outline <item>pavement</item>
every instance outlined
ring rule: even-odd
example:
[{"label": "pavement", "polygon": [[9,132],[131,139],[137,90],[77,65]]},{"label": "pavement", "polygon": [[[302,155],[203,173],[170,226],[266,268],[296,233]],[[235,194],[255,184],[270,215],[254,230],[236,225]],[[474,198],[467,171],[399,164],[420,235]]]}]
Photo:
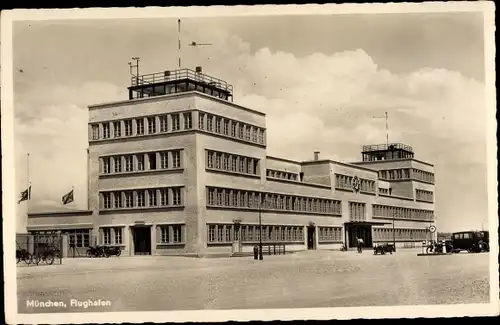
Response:
[{"label": "pavement", "polygon": [[[149,311],[215,309],[306,308],[321,307],[377,306],[432,304],[485,303],[489,301],[489,253],[416,257],[419,250],[399,250],[396,254],[375,255],[371,252],[309,251],[287,255],[265,256],[262,262],[249,257],[210,259],[182,257],[149,256],[90,259],[65,259],[61,265],[18,268],[17,280],[19,313],[134,311]],[[59,306],[35,307],[43,303],[62,302]]]}]

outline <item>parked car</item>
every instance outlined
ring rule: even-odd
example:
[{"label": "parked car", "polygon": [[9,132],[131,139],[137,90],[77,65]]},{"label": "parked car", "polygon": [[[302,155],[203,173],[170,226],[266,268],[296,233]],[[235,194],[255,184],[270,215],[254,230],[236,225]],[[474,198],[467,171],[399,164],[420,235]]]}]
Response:
[{"label": "parked car", "polygon": [[459,252],[465,250],[469,252],[489,252],[489,231],[464,231],[462,232],[457,232],[452,234],[452,244],[454,252]]}]

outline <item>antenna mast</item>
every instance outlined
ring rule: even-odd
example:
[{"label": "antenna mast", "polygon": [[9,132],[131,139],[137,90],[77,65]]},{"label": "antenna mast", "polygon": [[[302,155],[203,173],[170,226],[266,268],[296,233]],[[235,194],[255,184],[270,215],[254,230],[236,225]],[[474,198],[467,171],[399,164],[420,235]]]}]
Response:
[{"label": "antenna mast", "polygon": [[[132,64],[132,62],[128,62],[130,69],[130,74],[136,78],[136,84],[139,84],[139,66],[140,58],[138,57],[134,57],[131,59],[135,61],[135,65]],[[135,75],[133,72],[133,68],[137,68],[136,69]]]},{"label": "antenna mast", "polygon": [[178,19],[178,67],[180,70],[181,66],[181,43],[180,39],[181,27],[181,21],[182,20]]},{"label": "antenna mast", "polygon": [[386,142],[388,148],[389,146],[389,136],[388,121],[388,114],[389,113],[385,112],[386,128]]}]

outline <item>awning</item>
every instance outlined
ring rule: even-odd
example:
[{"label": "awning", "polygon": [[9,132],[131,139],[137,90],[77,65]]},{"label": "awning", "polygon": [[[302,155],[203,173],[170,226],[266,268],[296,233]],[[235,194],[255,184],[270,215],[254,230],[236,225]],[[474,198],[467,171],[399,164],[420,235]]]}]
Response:
[{"label": "awning", "polygon": [[57,230],[78,229],[89,229],[94,228],[94,227],[93,223],[75,223],[73,224],[59,224],[37,225],[28,225],[27,228],[28,231],[35,231]]},{"label": "awning", "polygon": [[389,225],[393,223],[391,222],[373,221],[352,221],[348,222],[345,222],[344,225],[350,225],[371,226],[378,226]]}]

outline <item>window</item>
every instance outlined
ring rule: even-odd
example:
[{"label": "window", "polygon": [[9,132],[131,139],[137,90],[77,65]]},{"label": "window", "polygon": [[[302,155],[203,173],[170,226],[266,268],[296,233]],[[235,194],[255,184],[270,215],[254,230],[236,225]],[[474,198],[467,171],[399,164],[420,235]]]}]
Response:
[{"label": "window", "polygon": [[149,166],[149,170],[155,170],[157,169],[156,164],[156,153],[150,153],[152,154],[148,154]]},{"label": "window", "polygon": [[145,192],[140,190],[138,191],[137,192],[137,207],[144,207],[145,205]]},{"label": "window", "polygon": [[223,134],[225,135],[229,135],[229,121],[226,119],[225,118],[224,123]]},{"label": "window", "polygon": [[160,132],[167,132],[168,123],[167,116],[163,115],[159,117],[160,127]]},{"label": "window", "polygon": [[114,228],[114,244],[119,245],[123,244],[123,233],[122,235],[123,228]]},{"label": "window", "polygon": [[106,193],[102,193],[102,197],[103,203],[102,205],[104,209],[110,209],[112,207],[111,204],[111,197],[110,193],[104,192]]},{"label": "window", "polygon": [[136,156],[137,160],[137,170],[139,171],[143,171],[144,169],[144,155],[138,155]]},{"label": "window", "polygon": [[259,129],[253,128],[252,136],[252,140],[253,142],[257,142],[257,137]]},{"label": "window", "polygon": [[180,205],[181,203],[181,192],[180,188],[174,188],[172,189],[173,201],[173,205]]},{"label": "window", "polygon": [[160,155],[160,168],[163,169],[167,169],[168,167],[168,152],[161,152]]},{"label": "window", "polygon": [[173,114],[171,115],[172,121],[172,130],[175,131],[180,130],[180,115],[178,114]]},{"label": "window", "polygon": [[129,208],[133,207],[134,204],[133,199],[133,192],[131,191],[128,191],[124,192],[124,206],[125,208]]},{"label": "window", "polygon": [[259,130],[259,143],[264,144],[264,132],[263,130]]},{"label": "window", "polygon": [[181,167],[180,160],[180,151],[172,151],[172,168],[179,168]]},{"label": "window", "polygon": [[238,134],[238,138],[243,139],[244,127],[241,123],[239,123]]},{"label": "window", "polygon": [[102,172],[105,174],[109,174],[111,170],[111,159],[108,157],[104,157],[103,160],[103,168]]},{"label": "window", "polygon": [[119,156],[115,157],[114,158],[114,171],[115,173],[119,173],[122,172],[122,166],[121,157]]},{"label": "window", "polygon": [[160,189],[160,205],[163,206],[167,206],[168,204],[168,189],[162,188],[164,189]]},{"label": "window", "polygon": [[233,121],[231,124],[232,124],[231,127],[231,135],[232,137],[236,137],[236,122]]},{"label": "window", "polygon": [[126,120],[124,121],[125,131],[125,136],[131,136],[133,134],[132,121],[133,120]]},{"label": "window", "polygon": [[114,208],[121,208],[123,207],[123,203],[122,199],[121,194],[120,192],[115,192],[114,195]]},{"label": "window", "polygon": [[90,229],[79,229],[77,230],[62,230],[62,233],[66,234],[68,237],[70,247],[89,247],[89,245]]},{"label": "window", "polygon": [[207,154],[207,167],[209,168],[213,168],[214,152],[208,151]]},{"label": "window", "polygon": [[170,238],[169,227],[167,226],[162,226],[161,228],[160,226],[161,232],[161,242],[164,243],[168,243],[170,242]]},{"label": "window", "polygon": [[121,124],[118,120],[117,122],[113,122],[114,133],[114,137],[121,137]]},{"label": "window", "polygon": [[156,133],[156,121],[155,117],[150,117],[146,120],[148,120],[148,134],[152,134]]},{"label": "window", "polygon": [[155,189],[150,189],[149,191],[148,189],[149,205],[152,207],[157,206],[157,202],[156,191]]},{"label": "window", "polygon": [[106,245],[110,245],[111,243],[111,229],[109,228],[103,228],[103,244]]},{"label": "window", "polygon": [[221,118],[217,117],[215,120],[215,132],[217,133],[221,133]]},{"label": "window", "polygon": [[104,123],[103,126],[103,138],[106,139],[110,138],[110,128],[109,123]]},{"label": "window", "polygon": [[137,119],[136,122],[136,131],[137,135],[143,135],[144,133],[144,120],[142,119]]},{"label": "window", "polygon": [[184,129],[192,129],[192,113],[190,112],[188,113],[184,113],[183,118],[184,116]]},{"label": "window", "polygon": [[173,242],[176,243],[181,243],[182,241],[182,235],[181,226],[179,225],[174,225],[172,226]]},{"label": "window", "polygon": [[247,126],[246,129],[246,133],[245,140],[250,141],[251,137],[251,130],[250,126]]},{"label": "window", "polygon": [[199,115],[199,129],[203,130],[204,128],[204,122],[205,114],[201,113]]},{"label": "window", "polygon": [[213,120],[212,116],[208,115],[207,116],[207,130],[211,132],[213,131]]},{"label": "window", "polygon": [[99,125],[92,125],[92,139],[94,140],[98,140],[99,138]]},{"label": "window", "polygon": [[125,156],[125,170],[126,172],[130,172],[133,171],[133,156]]},{"label": "window", "polygon": [[214,225],[209,225],[208,228],[208,242],[215,242],[216,240],[216,226]]}]

